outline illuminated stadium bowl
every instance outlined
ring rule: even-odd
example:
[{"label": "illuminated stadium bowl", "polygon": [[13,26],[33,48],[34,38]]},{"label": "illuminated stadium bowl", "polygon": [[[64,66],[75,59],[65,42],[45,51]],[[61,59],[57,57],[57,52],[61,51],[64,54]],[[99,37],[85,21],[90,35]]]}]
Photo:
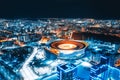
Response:
[{"label": "illuminated stadium bowl", "polygon": [[56,40],[50,43],[50,47],[59,51],[58,58],[65,59],[76,59],[81,57],[85,54],[85,50],[88,45],[86,42],[78,40],[70,40],[66,39],[68,40],[64,39],[66,40]]}]

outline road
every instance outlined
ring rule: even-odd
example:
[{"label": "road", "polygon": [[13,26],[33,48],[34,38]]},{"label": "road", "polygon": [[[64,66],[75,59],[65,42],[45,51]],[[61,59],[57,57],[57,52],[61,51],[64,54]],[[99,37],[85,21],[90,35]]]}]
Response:
[{"label": "road", "polygon": [[37,47],[34,47],[33,51],[31,55],[25,62],[21,70],[20,71],[24,79],[25,80],[34,80],[38,78],[38,76],[34,74],[34,73],[30,67],[28,65],[32,60],[35,55],[36,55],[37,51]]}]

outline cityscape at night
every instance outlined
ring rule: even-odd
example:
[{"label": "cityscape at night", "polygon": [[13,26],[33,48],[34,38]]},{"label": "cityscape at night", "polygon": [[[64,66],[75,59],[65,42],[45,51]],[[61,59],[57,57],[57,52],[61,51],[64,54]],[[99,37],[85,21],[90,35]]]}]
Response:
[{"label": "cityscape at night", "polygon": [[100,19],[82,18],[49,18],[27,19],[7,19],[1,18],[0,21],[0,80],[120,80],[120,20],[110,19],[104,20]]}]

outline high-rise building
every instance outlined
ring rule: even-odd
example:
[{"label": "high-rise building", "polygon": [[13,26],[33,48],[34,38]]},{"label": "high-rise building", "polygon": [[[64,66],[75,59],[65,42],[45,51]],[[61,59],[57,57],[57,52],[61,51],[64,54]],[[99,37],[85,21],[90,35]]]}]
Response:
[{"label": "high-rise building", "polygon": [[73,64],[63,64],[65,65],[61,65],[57,66],[58,76],[58,80],[75,80],[77,77],[77,66]]},{"label": "high-rise building", "polygon": [[[97,75],[99,75],[103,73],[108,70],[108,64],[107,66],[108,60],[108,58],[102,56],[101,58],[101,62],[98,64],[91,67],[90,72],[90,79],[93,80],[103,80],[103,78]],[[104,76],[104,79],[106,79],[106,74],[102,75]]]}]

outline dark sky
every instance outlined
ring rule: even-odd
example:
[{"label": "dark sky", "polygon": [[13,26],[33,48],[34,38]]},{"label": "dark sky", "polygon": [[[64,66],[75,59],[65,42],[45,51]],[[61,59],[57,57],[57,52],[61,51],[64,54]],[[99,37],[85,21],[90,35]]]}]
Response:
[{"label": "dark sky", "polygon": [[2,0],[2,1],[0,0],[0,17],[3,18],[58,18],[56,17],[61,18],[90,18],[107,19],[120,19],[120,2],[116,0],[84,0]]}]

